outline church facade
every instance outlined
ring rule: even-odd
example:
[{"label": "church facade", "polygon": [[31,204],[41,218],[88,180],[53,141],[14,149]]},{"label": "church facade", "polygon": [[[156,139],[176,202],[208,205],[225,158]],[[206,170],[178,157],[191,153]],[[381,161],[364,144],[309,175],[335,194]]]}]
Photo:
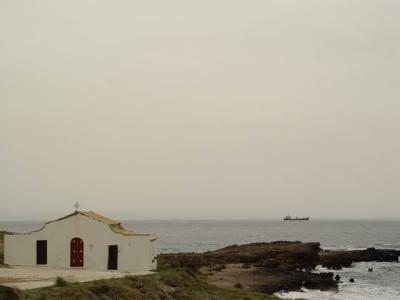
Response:
[{"label": "church facade", "polygon": [[76,211],[71,214],[45,224],[41,229],[27,233],[9,233],[4,236],[4,263],[11,265],[31,266],[38,265],[65,268],[83,268],[99,270],[138,271],[148,271],[155,270],[157,266],[156,258],[157,254],[157,236],[153,234],[142,234],[127,230],[122,227],[121,222],[108,218],[91,211]]}]

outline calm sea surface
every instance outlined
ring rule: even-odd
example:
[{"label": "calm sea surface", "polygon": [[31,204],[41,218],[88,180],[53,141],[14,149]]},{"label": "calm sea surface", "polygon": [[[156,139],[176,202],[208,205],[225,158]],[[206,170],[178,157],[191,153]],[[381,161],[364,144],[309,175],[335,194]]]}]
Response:
[{"label": "calm sea surface", "polygon": [[[361,221],[357,220],[349,221],[326,221],[312,220],[308,222],[289,222],[266,220],[250,221],[139,221],[125,220],[122,224],[128,229],[132,229],[138,232],[153,232],[159,235],[159,252],[196,252],[213,250],[229,245],[255,242],[283,240],[318,241],[324,249],[357,249],[369,247],[400,249],[400,221]],[[285,298],[327,299],[400,299],[400,263],[360,263],[349,269],[338,271],[344,282],[340,287],[339,293],[327,293],[316,291],[306,291],[302,293],[295,293],[283,294]],[[20,232],[35,230],[42,226],[43,222],[0,222],[0,230],[6,230]],[[351,276],[356,280],[355,285],[347,282]],[[368,273],[367,269],[372,266],[375,272]]]}]

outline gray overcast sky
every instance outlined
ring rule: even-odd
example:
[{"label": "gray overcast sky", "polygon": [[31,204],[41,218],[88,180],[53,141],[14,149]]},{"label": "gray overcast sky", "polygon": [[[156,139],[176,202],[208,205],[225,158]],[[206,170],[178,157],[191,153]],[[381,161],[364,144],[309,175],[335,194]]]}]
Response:
[{"label": "gray overcast sky", "polygon": [[53,218],[70,212],[75,201],[80,201],[83,210],[92,210],[114,217],[149,219],[166,218],[280,218],[289,212],[295,215],[308,215],[314,218],[399,218],[400,206],[400,75],[400,0],[292,0],[114,1],[0,0],[0,220]]}]

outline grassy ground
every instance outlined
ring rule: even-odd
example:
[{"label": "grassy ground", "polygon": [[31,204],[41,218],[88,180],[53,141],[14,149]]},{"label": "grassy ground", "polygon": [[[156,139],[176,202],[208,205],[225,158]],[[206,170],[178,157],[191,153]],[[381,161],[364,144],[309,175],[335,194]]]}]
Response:
[{"label": "grassy ground", "polygon": [[208,284],[205,277],[196,273],[192,273],[190,270],[181,268],[171,268],[162,270],[155,274],[147,276],[131,277],[96,281],[84,283],[71,283],[66,286],[62,287],[55,286],[51,287],[21,291],[8,288],[0,287],[0,299],[14,300],[27,299],[37,300],[48,299],[54,299],[106,300],[117,299],[121,300],[130,299],[160,299],[199,300],[235,299],[258,300],[271,300],[276,298],[268,295],[246,291],[239,289],[218,288]]}]

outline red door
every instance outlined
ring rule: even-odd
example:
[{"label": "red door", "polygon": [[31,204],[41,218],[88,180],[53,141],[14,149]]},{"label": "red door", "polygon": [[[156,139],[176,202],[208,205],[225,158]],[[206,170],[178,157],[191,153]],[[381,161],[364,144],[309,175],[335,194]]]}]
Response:
[{"label": "red door", "polygon": [[70,266],[73,267],[83,267],[84,249],[84,244],[81,238],[74,238],[71,240],[70,251]]}]

